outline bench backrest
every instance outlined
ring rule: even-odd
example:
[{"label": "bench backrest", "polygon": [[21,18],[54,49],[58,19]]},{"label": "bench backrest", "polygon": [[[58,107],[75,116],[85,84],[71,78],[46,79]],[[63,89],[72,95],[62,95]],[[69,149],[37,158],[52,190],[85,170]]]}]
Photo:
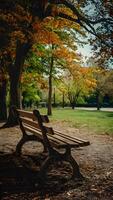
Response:
[{"label": "bench backrest", "polygon": [[[19,113],[20,117],[22,117],[30,119],[34,121],[37,121],[37,117],[35,116],[33,112],[23,110],[17,109],[18,113]],[[47,115],[40,115],[42,122],[47,123],[49,122],[49,119]]]},{"label": "bench backrest", "polygon": [[51,128],[53,127],[48,127],[42,123],[48,123],[49,121],[49,119],[47,115],[40,115],[39,111],[37,110],[35,110],[32,112],[27,111],[14,108],[13,107],[13,111],[14,113],[17,118],[18,124],[19,122],[20,127],[23,131],[24,133],[24,129],[27,129],[28,127],[32,129],[30,130],[34,129],[38,131],[42,131],[43,134],[45,132],[53,135],[54,133],[53,129]]},{"label": "bench backrest", "polygon": [[[61,147],[67,146],[74,147],[79,147],[86,146],[90,144],[89,141],[85,141],[76,137],[72,137],[71,135],[67,135],[65,132],[65,134],[60,132],[56,130],[51,127],[46,126],[46,125],[44,124],[49,122],[49,119],[47,115],[41,115],[39,111],[38,110],[34,110],[33,112],[26,111],[24,110],[16,109],[14,108],[13,110],[14,112],[21,129],[23,133],[31,133],[38,136],[38,139],[39,137],[42,142],[42,139],[45,145],[48,149],[51,149],[51,144],[53,144],[60,148]],[[49,134],[48,136],[46,135]]]}]

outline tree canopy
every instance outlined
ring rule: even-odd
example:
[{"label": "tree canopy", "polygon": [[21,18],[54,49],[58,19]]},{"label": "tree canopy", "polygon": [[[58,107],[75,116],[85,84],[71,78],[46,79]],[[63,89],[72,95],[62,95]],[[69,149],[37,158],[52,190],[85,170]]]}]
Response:
[{"label": "tree canopy", "polygon": [[[108,60],[112,58],[113,48],[113,10],[112,1],[92,0],[48,0],[0,0],[0,53],[1,63],[5,63],[4,65],[0,64],[0,68],[4,68],[4,74],[2,72],[2,76],[7,72],[9,78],[10,86],[10,106],[15,105],[20,106],[19,96],[20,82],[24,68],[24,63],[28,58],[27,56],[30,50],[36,53],[37,46],[39,47],[37,52],[38,59],[34,59],[35,61],[38,60],[42,62],[46,67],[47,61],[40,53],[41,53],[40,49],[42,44],[47,52],[48,45],[52,45],[56,48],[52,50],[52,63],[54,57],[56,64],[54,65],[63,66],[67,64],[69,71],[74,71],[74,67],[80,65],[80,63],[76,65],[74,60],[77,59],[76,48],[76,43],[80,42],[79,38],[77,34],[84,36],[88,34],[93,35],[89,39],[92,45],[96,55],[98,63],[104,63]],[[56,62],[60,60],[60,63]],[[40,69],[42,70],[42,66]]]}]

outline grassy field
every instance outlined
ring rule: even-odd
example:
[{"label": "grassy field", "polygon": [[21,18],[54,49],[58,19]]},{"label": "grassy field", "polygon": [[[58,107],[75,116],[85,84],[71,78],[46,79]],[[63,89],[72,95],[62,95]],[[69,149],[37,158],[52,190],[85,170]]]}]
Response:
[{"label": "grassy field", "polygon": [[[74,109],[76,110],[68,109],[53,109],[53,116],[52,114],[51,120],[63,121],[67,122],[69,126],[74,126],[72,127],[80,128],[85,127],[88,131],[97,132],[95,133],[112,134],[113,136],[113,112],[101,111],[92,111],[80,110]],[[41,112],[46,113],[46,111],[42,109],[41,108]]]}]

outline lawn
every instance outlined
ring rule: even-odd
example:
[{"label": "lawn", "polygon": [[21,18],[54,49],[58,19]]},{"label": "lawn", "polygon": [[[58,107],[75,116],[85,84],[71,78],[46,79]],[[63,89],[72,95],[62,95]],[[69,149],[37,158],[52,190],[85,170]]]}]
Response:
[{"label": "lawn", "polygon": [[[84,127],[85,128],[89,131],[95,132],[98,133],[113,134],[113,112],[101,111],[92,111],[80,110],[74,109],[76,110],[68,109],[53,109],[53,114],[51,118],[51,120],[59,121],[59,120],[64,122],[64,121],[70,125],[68,126],[74,126],[72,127],[80,128]],[[41,112],[45,113],[46,111],[41,109]]]}]

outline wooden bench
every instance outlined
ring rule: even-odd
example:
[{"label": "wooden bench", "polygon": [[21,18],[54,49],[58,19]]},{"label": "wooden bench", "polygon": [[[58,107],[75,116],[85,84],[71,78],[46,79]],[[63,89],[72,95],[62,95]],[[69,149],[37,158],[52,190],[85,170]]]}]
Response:
[{"label": "wooden bench", "polygon": [[[16,155],[20,156],[22,152],[22,147],[26,142],[31,141],[38,141],[42,143],[44,148],[44,152],[47,152],[46,157],[42,163],[39,171],[40,177],[44,177],[51,163],[52,164],[60,161],[64,161],[69,162],[72,168],[72,177],[75,178],[79,178],[79,179],[83,178],[82,174],[80,173],[79,166],[71,154],[71,150],[72,148],[76,148],[86,146],[90,144],[89,141],[82,140],[78,138],[70,136],[67,134],[58,131],[53,129],[53,128],[46,125],[44,124],[49,123],[49,119],[47,115],[41,115],[39,111],[37,110],[32,111],[34,112],[30,112],[13,108],[13,111],[18,121],[20,128],[22,132],[22,137],[18,143],[16,147]],[[65,151],[63,152],[60,150],[64,149]]]}]

